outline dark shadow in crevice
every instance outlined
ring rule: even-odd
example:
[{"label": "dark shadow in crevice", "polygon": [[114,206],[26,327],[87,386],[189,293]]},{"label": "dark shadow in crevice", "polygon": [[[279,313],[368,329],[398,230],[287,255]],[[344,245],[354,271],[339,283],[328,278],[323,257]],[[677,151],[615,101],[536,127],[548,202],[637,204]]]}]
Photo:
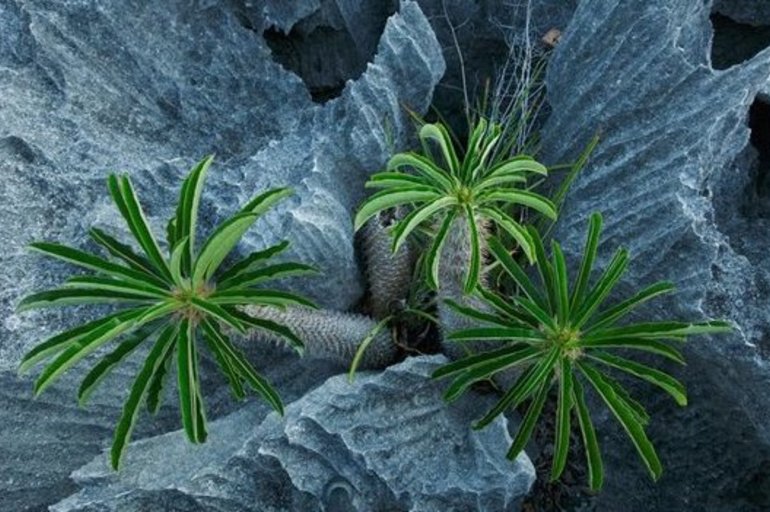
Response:
[{"label": "dark shadow in crevice", "polygon": [[718,13],[713,13],[710,17],[714,34],[711,51],[712,69],[723,70],[748,60],[770,45],[770,26],[755,26],[737,22],[728,17]]},{"label": "dark shadow in crevice", "polygon": [[750,107],[749,114],[749,127],[751,131],[750,142],[757,154],[756,162],[749,170],[749,181],[746,187],[741,213],[745,218],[754,219],[759,218],[770,219],[770,98],[758,96]]}]

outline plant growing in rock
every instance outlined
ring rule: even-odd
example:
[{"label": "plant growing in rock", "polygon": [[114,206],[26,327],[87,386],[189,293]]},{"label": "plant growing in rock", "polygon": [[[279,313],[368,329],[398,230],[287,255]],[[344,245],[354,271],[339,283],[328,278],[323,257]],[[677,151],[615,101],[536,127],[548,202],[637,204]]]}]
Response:
[{"label": "plant growing in rock", "polygon": [[34,393],[39,395],[69,368],[110,341],[121,340],[114,350],[102,358],[84,378],[78,392],[79,403],[85,404],[94,389],[112,369],[144,342],[153,344],[132,386],[116,429],[111,452],[112,467],[118,468],[143,401],[151,413],[159,410],[165,377],[176,360],[181,420],[188,439],[195,444],[205,442],[207,435],[205,409],[198,376],[198,345],[202,340],[214,356],[238,400],[246,396],[246,383],[282,415],[283,406],[279,395],[267,380],[259,374],[223,331],[224,326],[242,333],[252,326],[280,337],[301,352],[302,341],[283,324],[247,314],[236,308],[243,305],[274,306],[298,305],[313,307],[308,300],[294,294],[262,287],[268,280],[313,272],[312,268],[298,262],[271,263],[271,258],[288,247],[286,242],[255,252],[220,272],[221,265],[243,235],[265,211],[292,192],[284,188],[273,189],[256,196],[236,214],[221,223],[197,251],[195,241],[198,209],[203,183],[213,157],[207,157],[195,166],[183,183],[175,215],[168,224],[167,235],[169,254],[164,257],[158,242],[150,229],[128,176],[111,175],[108,180],[109,192],[141,249],[143,255],[97,228],[91,229],[90,235],[112,258],[107,258],[55,243],[41,242],[30,244],[34,250],[95,272],[71,277],[62,287],[29,295],[20,302],[19,309],[84,304],[121,304],[122,308],[106,316],[60,333],[37,345],[22,359],[20,371],[25,371],[44,359],[53,358],[35,381]]},{"label": "plant growing in rock", "polygon": [[[464,291],[471,292],[479,281],[487,224],[491,223],[514,239],[531,262],[535,260],[535,254],[530,234],[506,209],[516,205],[531,208],[552,219],[556,219],[556,209],[551,201],[525,188],[528,174],[547,175],[547,169],[532,158],[524,155],[491,162],[490,157],[500,143],[501,129],[498,125],[489,124],[482,117],[474,126],[461,159],[447,130],[442,124],[426,124],[418,131],[423,147],[423,154],[411,152],[397,154],[389,160],[386,171],[374,174],[365,186],[382,189],[368,198],[358,211],[354,222],[356,230],[360,229],[369,218],[384,210],[404,205],[413,205],[410,213],[393,225],[393,251],[396,252],[412,233],[419,228],[435,230],[424,260],[428,284],[434,289],[439,289],[440,253],[450,231],[456,227],[456,221],[464,224],[468,232],[470,247],[470,259],[464,281]],[[438,148],[439,156],[433,154],[430,143],[435,143]]]},{"label": "plant growing in rock", "polygon": [[659,282],[645,288],[626,300],[607,307],[605,301],[624,273],[629,261],[629,252],[620,248],[599,277],[592,279],[601,226],[601,216],[597,213],[591,218],[582,261],[574,282],[570,285],[564,256],[558,242],[553,242],[549,260],[537,230],[530,229],[540,285],[536,285],[497,238],[490,241],[491,252],[519,289],[517,294],[507,296],[479,287],[477,291],[486,306],[482,311],[454,303],[455,310],[481,325],[450,333],[449,339],[459,344],[480,340],[499,344],[500,348],[471,355],[446,365],[433,373],[435,378],[454,378],[445,395],[447,400],[454,400],[475,383],[514,370],[521,371],[515,383],[489,412],[473,426],[482,429],[506,409],[529,403],[521,424],[508,452],[509,458],[515,458],[528,442],[551,390],[556,387],[557,403],[552,479],[558,479],[566,465],[572,414],[576,415],[586,454],[590,488],[597,490],[603,485],[603,471],[598,442],[586,402],[583,383],[593,388],[625,430],[653,478],[660,477],[663,468],[645,431],[649,414],[606,370],[616,371],[645,380],[671,395],[683,407],[687,402],[684,386],[673,377],[657,369],[613,353],[614,349],[652,353],[683,364],[683,357],[675,346],[691,335],[726,332],[731,326],[720,321],[690,323],[673,321],[619,324],[634,308],[651,299],[674,290],[672,283]]}]

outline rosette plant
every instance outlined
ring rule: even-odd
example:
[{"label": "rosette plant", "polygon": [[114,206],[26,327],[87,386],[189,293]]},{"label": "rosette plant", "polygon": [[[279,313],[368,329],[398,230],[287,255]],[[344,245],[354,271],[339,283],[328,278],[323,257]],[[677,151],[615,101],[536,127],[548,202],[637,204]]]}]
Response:
[{"label": "rosette plant", "polygon": [[[501,138],[501,128],[481,118],[475,125],[470,135],[464,154],[460,157],[446,128],[440,123],[423,125],[419,132],[424,154],[412,152],[398,153],[390,159],[384,172],[375,173],[365,187],[383,189],[368,198],[360,208],[354,220],[355,230],[360,229],[371,217],[384,210],[402,205],[411,207],[409,214],[394,223],[392,249],[395,253],[418,227],[433,232],[430,246],[425,256],[426,280],[431,288],[438,289],[441,249],[455,220],[466,222],[470,237],[470,259],[464,284],[465,292],[471,292],[479,281],[483,253],[486,243],[486,226],[490,223],[513,238],[531,262],[536,258],[531,235],[511,214],[510,208],[517,206],[531,208],[551,219],[555,219],[557,214],[555,206],[550,200],[527,189],[526,185],[528,174],[547,175],[547,168],[528,156],[492,159]],[[438,149],[438,155],[434,155],[431,144]]]},{"label": "rosette plant", "polygon": [[[597,213],[591,217],[582,262],[574,282],[570,285],[564,256],[558,243],[552,242],[551,259],[547,258],[541,238],[533,228],[530,233],[537,256],[538,287],[498,240],[491,239],[490,251],[518,288],[518,293],[510,297],[479,288],[480,297],[490,309],[482,311],[457,304],[452,305],[460,312],[484,325],[451,333],[448,338],[458,343],[482,340],[499,342],[501,348],[468,356],[439,368],[434,374],[435,378],[449,377],[453,379],[444,396],[449,400],[457,399],[473,383],[491,378],[504,371],[519,370],[518,379],[489,412],[475,424],[473,428],[484,428],[506,409],[518,407],[529,400],[522,422],[508,452],[512,460],[522,451],[529,439],[552,389],[556,388],[557,403],[552,478],[557,480],[565,467],[569,447],[572,413],[576,416],[586,455],[590,488],[597,490],[603,485],[603,470],[599,447],[584,393],[584,386],[593,389],[624,429],[654,480],[661,475],[662,467],[654,448],[644,430],[650,419],[642,404],[635,400],[610,373],[617,372],[644,380],[670,394],[681,407],[687,404],[685,388],[678,380],[662,371],[625,356],[634,352],[646,352],[683,364],[684,360],[677,347],[690,335],[728,332],[730,325],[720,320],[694,323],[671,321],[619,324],[621,320],[642,303],[675,289],[671,283],[659,282],[645,288],[626,300],[607,307],[604,303],[628,266],[629,252],[619,249],[603,272],[593,281],[592,276],[601,226],[601,216]],[[622,356],[612,352],[622,348]]]},{"label": "rosette plant", "polygon": [[62,287],[29,295],[19,303],[19,310],[56,306],[109,303],[121,306],[117,311],[58,334],[42,342],[25,355],[21,363],[21,373],[47,358],[52,358],[34,384],[35,395],[40,394],[64,372],[111,341],[121,341],[87,373],[78,392],[79,404],[85,404],[95,387],[127,356],[145,342],[152,345],[133,384],[116,428],[111,453],[112,467],[118,468],[143,401],[152,414],[159,410],[166,375],[175,361],[182,424],[188,439],[194,443],[203,443],[207,436],[206,418],[198,371],[198,346],[202,341],[212,353],[237,399],[244,399],[248,385],[282,415],[283,407],[279,394],[264,377],[260,375],[226,335],[225,327],[242,333],[251,326],[278,335],[301,351],[303,343],[283,324],[242,313],[237,307],[245,305],[277,306],[294,305],[313,306],[309,301],[295,294],[261,287],[265,282],[276,278],[313,272],[312,267],[298,263],[271,263],[271,258],[288,247],[287,241],[253,253],[221,272],[222,263],[244,234],[264,212],[291,193],[287,188],[272,189],[255,197],[237,213],[217,226],[200,248],[196,249],[197,212],[204,180],[213,157],[209,156],[195,166],[183,183],[176,211],[167,228],[168,255],[164,256],[157,240],[151,231],[128,176],[109,175],[108,190],[142,252],[138,252],[97,228],[90,229],[92,240],[108,252],[109,258],[54,243],[40,242],[31,244],[30,249],[92,271],[94,275],[79,275],[69,278]]}]

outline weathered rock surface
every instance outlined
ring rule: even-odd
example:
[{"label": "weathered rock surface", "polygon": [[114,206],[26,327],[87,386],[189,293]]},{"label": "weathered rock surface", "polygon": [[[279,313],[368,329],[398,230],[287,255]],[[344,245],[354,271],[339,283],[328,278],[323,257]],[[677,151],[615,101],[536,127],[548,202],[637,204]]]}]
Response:
[{"label": "weathered rock surface", "polygon": [[253,511],[329,510],[497,511],[512,510],[534,481],[534,469],[525,454],[514,461],[505,459],[505,448],[510,442],[506,422],[502,417],[485,430],[474,432],[469,423],[489,405],[492,398],[471,393],[450,406],[440,400],[444,385],[430,379],[431,372],[446,360],[443,356],[413,357],[380,373],[360,373],[352,386],[344,375],[336,376],[287,407],[284,419],[272,413],[257,427],[263,415],[254,404],[211,424],[212,443],[199,447],[189,446],[178,432],[133,443],[127,453],[125,470],[116,475],[108,470],[103,456],[77,471],[72,477],[85,489],[53,507],[55,512],[161,510],[164,505],[174,503],[174,510],[228,510]]},{"label": "weathered rock surface", "polygon": [[[65,379],[37,402],[31,401],[31,383],[12,374],[22,354],[41,338],[92,314],[94,310],[75,309],[16,314],[12,310],[22,295],[59,283],[72,269],[24,251],[30,241],[44,239],[87,247],[86,230],[95,224],[126,233],[106,193],[106,174],[114,169],[130,173],[156,233],[163,234],[186,170],[205,153],[218,153],[202,200],[201,225],[207,230],[265,187],[291,185],[297,194],[259,222],[240,249],[245,252],[288,237],[292,243],[290,258],[314,264],[324,271],[324,278],[293,283],[295,288],[327,306],[345,310],[361,296],[362,283],[353,249],[351,213],[362,196],[365,176],[379,168],[393,150],[403,147],[411,129],[402,105],[424,112],[444,68],[439,46],[417,4],[406,0],[375,39],[376,54],[357,80],[348,82],[339,98],[322,106],[313,103],[303,81],[274,61],[261,32],[245,27],[228,2],[65,2],[0,0],[0,186],[0,236],[3,285],[0,289],[0,367],[3,390],[0,397],[0,510],[37,510],[73,491],[66,475],[107,444],[135,365],[128,364],[109,384],[113,387],[88,410],[75,409],[74,378]],[[212,377],[208,392],[212,417],[233,410],[221,379]],[[156,434],[178,424],[174,409],[159,420],[138,430],[137,436]],[[296,383],[303,391],[330,375],[328,365],[320,364]],[[260,366],[280,365],[285,353],[266,358],[253,360]]]},{"label": "weathered rock surface", "polygon": [[726,318],[736,323],[734,335],[695,338],[686,348],[688,367],[670,369],[688,384],[691,405],[682,411],[661,394],[641,385],[637,389],[653,416],[650,432],[666,469],[657,486],[647,479],[643,466],[634,462],[634,449],[606,413],[598,414],[608,475],[605,491],[598,497],[597,510],[650,511],[708,510],[755,511],[770,509],[770,345],[768,341],[768,312],[770,308],[770,273],[765,252],[770,243],[765,180],[767,166],[749,141],[766,140],[767,120],[749,128],[749,110],[770,79],[770,49],[724,71],[713,71],[709,65],[711,34],[709,3],[670,0],[582,1],[548,69],[548,94],[553,114],[544,129],[544,155],[550,162],[571,161],[596,131],[602,140],[588,167],[573,188],[555,235],[575,258],[581,250],[589,213],[598,209],[605,214],[604,262],[617,245],[629,247],[635,259],[623,284],[624,293],[661,279],[673,280],[679,287],[677,296],[645,309],[652,318]]}]

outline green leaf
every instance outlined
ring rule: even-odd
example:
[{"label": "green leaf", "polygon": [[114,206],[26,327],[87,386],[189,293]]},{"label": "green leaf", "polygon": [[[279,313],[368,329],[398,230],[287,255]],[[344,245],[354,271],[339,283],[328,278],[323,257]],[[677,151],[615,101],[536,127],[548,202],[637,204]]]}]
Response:
[{"label": "green leaf", "polygon": [[466,371],[456,376],[454,380],[444,393],[444,399],[449,402],[456,400],[463,393],[473,384],[482,380],[491,379],[495,374],[529,362],[537,356],[537,350],[531,347],[521,350],[509,350],[507,355],[501,355],[468,367]]},{"label": "green leaf", "polygon": [[121,460],[129,441],[134,426],[136,422],[138,412],[141,402],[147,391],[154,375],[162,366],[164,360],[173,350],[176,332],[174,326],[170,325],[161,333],[146,359],[131,389],[128,399],[124,405],[122,414],[116,428],[111,453],[111,464],[114,470],[119,469]]},{"label": "green leaf", "polygon": [[508,346],[495,350],[469,355],[458,360],[444,365],[434,371],[431,378],[438,379],[460,373],[464,373],[472,369],[511,355],[517,354],[525,358],[531,355],[535,355],[539,352],[538,349],[522,344],[517,344],[512,346]]},{"label": "green leaf", "polygon": [[159,410],[161,405],[162,393],[166,383],[173,357],[173,351],[168,351],[163,358],[161,363],[153,375],[148,389],[146,402],[148,413],[155,415]]},{"label": "green leaf", "polygon": [[402,245],[410,234],[421,224],[432,217],[433,215],[442,210],[457,205],[457,199],[453,197],[444,197],[430,202],[414,210],[397,224],[393,231],[392,253],[397,253]]},{"label": "green leaf", "polygon": [[430,140],[434,140],[439,146],[449,171],[451,175],[457,176],[460,169],[460,164],[454,149],[451,138],[445,128],[442,124],[426,124],[419,130],[419,138],[424,141]]},{"label": "green leaf", "polygon": [[502,202],[506,204],[519,204],[532,209],[544,215],[550,219],[556,220],[557,214],[555,207],[551,201],[541,195],[531,192],[523,190],[499,189],[494,190],[480,194],[477,198],[480,204],[492,202]]},{"label": "green leaf", "polygon": [[42,253],[82,267],[97,271],[118,278],[123,279],[127,281],[163,289],[167,287],[167,283],[155,277],[143,272],[121,266],[85,252],[59,244],[43,242],[29,244],[29,248]]},{"label": "green leaf", "polygon": [[245,305],[250,304],[268,306],[288,306],[297,305],[309,307],[317,309],[317,306],[311,301],[295,294],[281,291],[264,289],[227,289],[229,290],[218,291],[209,298],[209,301],[221,305],[235,304],[236,305]]},{"label": "green leaf", "polygon": [[546,293],[545,294],[546,300],[543,308],[554,312],[556,308],[556,292],[554,280],[554,271],[546,255],[544,245],[541,236],[532,226],[528,226],[528,230],[533,243],[533,247],[536,255],[536,266],[542,283]]},{"label": "green leaf", "polygon": [[80,406],[84,406],[87,402],[92,392],[112,370],[116,366],[126,357],[152,334],[154,330],[142,330],[120,343],[117,348],[103,358],[86,376],[82,382],[78,392],[78,402]]},{"label": "green leaf", "polygon": [[108,179],[108,187],[114,200],[132,233],[152,264],[166,279],[170,280],[171,276],[165,260],[162,255],[157,242],[151,232],[129,177],[125,175],[121,177],[110,175]]},{"label": "green leaf", "polygon": [[197,357],[195,345],[195,328],[186,318],[180,322],[177,338],[178,349],[177,354],[178,358],[177,362],[179,401],[182,421],[188,440],[193,443],[198,443],[198,436],[197,409],[198,405],[197,394],[197,375],[195,371],[195,361]]},{"label": "green leaf", "polygon": [[453,310],[462,315],[475,320],[495,325],[499,327],[510,327],[510,320],[497,315],[484,312],[472,307],[466,306],[458,303],[451,299],[444,299],[444,303]]},{"label": "green leaf", "polygon": [[641,323],[613,328],[603,329],[587,336],[586,339],[596,339],[600,340],[617,337],[630,337],[660,339],[677,339],[688,336],[702,334],[710,334],[731,332],[732,328],[729,323],[721,321],[708,321],[699,323],[677,322],[657,322]]},{"label": "green leaf", "polygon": [[589,485],[592,490],[596,491],[600,490],[603,484],[603,464],[596,434],[593,426],[585,399],[583,389],[578,379],[573,379],[573,397],[577,412],[581,434],[586,455]]},{"label": "green leaf", "polygon": [[[365,184],[365,188],[399,188],[417,186],[429,186],[424,177],[407,174],[400,172],[380,172],[371,176],[369,180]],[[400,156],[400,153],[395,156]]]},{"label": "green leaf", "polygon": [[253,316],[233,308],[228,310],[231,314],[239,320],[243,326],[254,327],[266,331],[271,332],[285,339],[299,355],[303,355],[305,346],[303,341],[298,337],[286,326],[270,320]]},{"label": "green leaf", "polygon": [[[230,358],[225,355],[217,340],[209,334],[210,326],[209,329],[204,328],[204,340],[217,361],[218,365],[227,378],[234,397],[239,400],[244,399],[246,395],[242,383],[242,378],[235,367]],[[210,320],[204,320],[204,322],[210,322]]]},{"label": "green leaf", "polygon": [[245,328],[238,319],[221,306],[213,302],[193,296],[190,300],[193,305],[200,311],[217,319],[229,325],[242,333],[246,332]]},{"label": "green leaf", "polygon": [[588,285],[594,262],[596,258],[600,233],[602,225],[602,217],[600,213],[595,212],[590,216],[589,227],[580,268],[576,282],[573,291],[571,301],[571,310],[576,311],[583,300],[586,289]]},{"label": "green leaf", "polygon": [[508,173],[491,176],[485,178],[477,184],[475,185],[473,189],[476,194],[491,188],[497,188],[520,184],[525,184],[528,179],[517,172],[513,173]]},{"label": "green leaf", "polygon": [[457,215],[457,211],[453,209],[448,212],[443,221],[440,228],[433,241],[427,254],[426,265],[429,270],[428,275],[428,285],[433,291],[438,290],[439,286],[439,269],[442,249],[446,240],[450,229]]},{"label": "green leaf", "polygon": [[473,209],[467,203],[464,207],[469,230],[470,246],[471,251],[469,264],[464,286],[464,292],[467,294],[471,293],[476,287],[479,281],[481,264],[481,252],[479,234]]},{"label": "green leaf", "polygon": [[181,189],[179,201],[176,212],[175,231],[175,243],[172,247],[179,245],[185,238],[189,242],[184,253],[179,255],[181,272],[189,275],[194,257],[196,226],[200,200],[206,175],[215,155],[208,155],[195,165],[185,180]]},{"label": "green leaf", "polygon": [[572,366],[569,358],[563,357],[560,363],[559,380],[559,390],[557,406],[553,462],[551,474],[551,481],[557,480],[562,474],[566,464],[569,448],[571,425],[571,411],[573,407],[573,379]]},{"label": "green leaf", "polygon": [[253,252],[219,275],[218,280],[219,283],[231,280],[236,280],[238,275],[251,271],[264,262],[286,250],[290,245],[288,241],[284,241],[260,251]]},{"label": "green leaf", "polygon": [[570,316],[569,286],[565,258],[560,246],[557,241],[552,241],[552,251],[554,274],[554,285],[556,292],[556,306],[557,316],[559,324],[565,325]]},{"label": "green leaf", "polygon": [[552,371],[559,355],[559,349],[556,347],[546,352],[544,351],[540,352],[545,355],[532,366],[531,370],[522,375],[518,381],[497,403],[487,414],[473,425],[473,428],[478,430],[485,427],[504,411],[510,407],[516,407],[532,393]]},{"label": "green leaf", "polygon": [[634,414],[636,421],[645,427],[649,424],[650,419],[649,415],[643,405],[632,397],[628,391],[616,380],[606,374],[599,372],[599,374],[605,383],[611,387],[621,402]]},{"label": "green leaf", "polygon": [[521,289],[525,294],[542,308],[547,307],[547,304],[540,292],[536,288],[524,271],[512,257],[508,251],[496,237],[491,237],[489,241],[489,248],[497,261],[501,264],[503,268]]},{"label": "green leaf", "polygon": [[509,450],[506,457],[511,460],[515,459],[521,452],[530,438],[534,429],[537,420],[540,416],[551,385],[550,380],[550,373],[542,379],[536,395],[528,409],[525,415]]},{"label": "green leaf", "polygon": [[354,381],[356,373],[366,351],[370,345],[382,329],[386,327],[391,319],[391,317],[386,317],[377,323],[364,338],[359,345],[356,351],[348,372],[348,380],[351,385]]},{"label": "green leaf", "polygon": [[79,337],[58,355],[43,371],[35,382],[34,391],[35,396],[40,395],[56,378],[73,365],[108,341],[124,333],[133,328],[139,327],[136,320],[142,317],[146,312],[148,308],[135,310],[130,314],[122,318],[116,317],[85,334]]},{"label": "green leaf", "polygon": [[178,288],[185,288],[185,280],[183,276],[185,272],[183,263],[189,256],[189,248],[190,240],[186,235],[178,240],[177,244],[172,251],[170,261],[170,270],[173,281]]},{"label": "green leaf", "polygon": [[259,217],[266,212],[276,204],[282,200],[292,195],[293,193],[292,189],[283,187],[269,190],[255,197],[240,210],[240,214],[255,214]]},{"label": "green leaf", "polygon": [[161,289],[145,285],[113,278],[109,277],[95,276],[78,276],[71,277],[64,283],[63,287],[81,287],[93,289],[97,289],[143,295],[156,299],[165,299],[169,298],[169,290]]},{"label": "green leaf", "polygon": [[578,362],[581,371],[601,397],[616,418],[623,427],[636,448],[638,453],[654,480],[658,479],[662,472],[662,466],[652,444],[647,437],[643,427],[637,420],[632,410],[627,407],[610,386],[603,381],[599,372],[586,362]]},{"label": "green leaf", "polygon": [[600,314],[590,325],[585,331],[588,332],[603,328],[616,322],[635,308],[641,304],[657,296],[675,291],[674,284],[667,282],[658,282],[644,289],[633,296]]},{"label": "green leaf", "polygon": [[129,319],[139,312],[144,311],[144,309],[131,309],[117,312],[96,320],[81,325],[63,332],[51,337],[32,348],[23,358],[20,364],[19,373],[23,374],[40,361],[52,355],[65,349],[79,339],[99,329],[108,324],[113,323],[118,324]]},{"label": "green leaf", "polygon": [[629,259],[628,251],[624,249],[619,249],[602,275],[578,310],[573,312],[572,319],[572,323],[574,327],[579,329],[587,322],[609,294],[617,283],[627,267]]},{"label": "green leaf", "polygon": [[148,274],[156,279],[163,279],[162,274],[152,265],[148,259],[135,253],[131,247],[120,242],[103,231],[97,228],[91,228],[88,233],[94,241],[106,249],[113,256],[122,260],[135,270]]},{"label": "green leaf", "polygon": [[547,176],[548,172],[547,168],[530,157],[521,155],[521,157],[507,160],[491,168],[487,174],[487,178],[495,177],[501,175],[532,172],[543,176]]},{"label": "green leaf", "polygon": [[239,213],[220,224],[206,241],[193,266],[192,278],[193,286],[199,286],[212,276],[224,259],[233,249],[241,239],[247,230],[251,227],[258,217],[256,213]]},{"label": "green leaf", "polygon": [[231,345],[230,341],[219,332],[218,328],[211,322],[205,322],[203,325],[204,330],[218,343],[224,353],[230,360],[241,376],[243,376],[253,389],[259,393],[275,411],[281,415],[285,414],[282,402],[279,395],[266,379],[260,376],[243,356]]},{"label": "green leaf", "polygon": [[130,293],[125,293],[102,289],[80,288],[69,287],[36,293],[27,296],[17,306],[18,312],[39,308],[68,305],[93,304],[116,303],[135,303],[154,302],[156,298]]},{"label": "green leaf", "polygon": [[478,340],[491,341],[515,341],[530,344],[543,344],[546,340],[545,336],[541,333],[533,329],[509,327],[478,327],[455,331],[448,335],[447,339],[451,341],[474,341]]},{"label": "green leaf", "polygon": [[512,218],[501,210],[495,207],[480,207],[479,213],[489,218],[499,227],[508,233],[517,243],[526,256],[530,263],[534,263],[536,258],[529,233],[517,222]]},{"label": "green leaf", "polygon": [[676,362],[681,364],[685,364],[684,358],[679,351],[671,347],[665,343],[654,339],[650,339],[629,337],[614,337],[616,338],[592,339],[584,339],[580,341],[580,346],[587,349],[602,348],[619,348],[639,350],[648,352],[663,356]]},{"label": "green leaf", "polygon": [[[453,176],[437,166],[428,158],[411,152],[409,153],[399,153],[395,155],[388,161],[387,170],[390,171],[397,170],[406,167],[412,168],[429,181],[431,185],[436,187],[445,192],[451,191],[455,186],[459,185],[459,181]],[[425,183],[421,180],[420,183]]]},{"label": "green leaf", "polygon": [[604,352],[594,351],[587,356],[601,363],[612,367],[647,381],[659,387],[672,396],[680,406],[687,406],[687,400],[686,391],[683,384],[669,375],[661,371],[633,361]]},{"label": "green leaf", "polygon": [[441,198],[440,194],[434,190],[426,187],[410,187],[384,190],[369,197],[360,208],[355,217],[354,222],[354,228],[356,232],[372,217],[381,211],[386,209],[405,204],[433,200]]},{"label": "green leaf", "polygon": [[233,287],[249,287],[269,280],[314,274],[318,273],[317,269],[311,266],[303,264],[291,262],[286,262],[266,266],[249,272],[242,273],[230,280],[220,281],[217,285],[217,289],[224,290]]}]

